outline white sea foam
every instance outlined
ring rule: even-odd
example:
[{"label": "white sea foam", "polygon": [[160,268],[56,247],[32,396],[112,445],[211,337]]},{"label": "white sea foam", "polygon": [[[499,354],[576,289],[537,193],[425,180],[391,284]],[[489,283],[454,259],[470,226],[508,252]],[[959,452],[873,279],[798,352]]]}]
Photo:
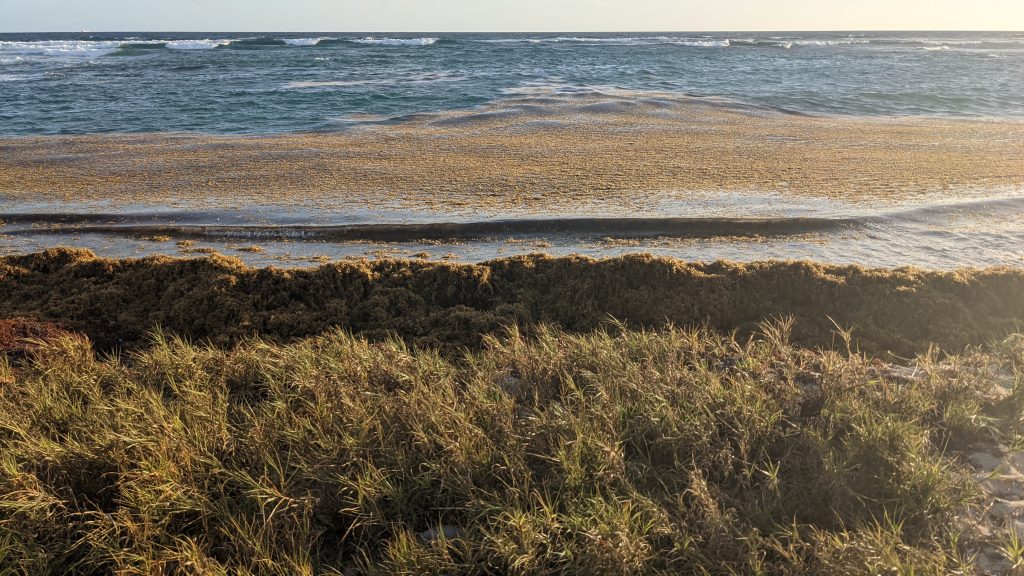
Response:
[{"label": "white sea foam", "polygon": [[516,38],[501,38],[483,39],[477,41],[488,43],[519,43],[538,44],[561,43],[600,44],[632,45],[653,44],[668,42],[673,39],[665,36],[645,37],[573,37],[562,36],[558,37],[538,37]]},{"label": "white sea foam", "polygon": [[664,36],[657,36],[655,37],[560,37],[551,39],[552,41],[559,42],[601,43],[620,44],[627,44],[659,42],[666,42],[672,39]]},{"label": "white sea foam", "polygon": [[74,57],[95,57],[111,53],[117,50],[122,43],[118,41],[94,41],[72,40],[49,40],[45,41],[0,41],[0,53],[9,53],[27,55],[59,56]]},{"label": "white sea foam", "polygon": [[796,37],[746,38],[728,38],[709,36],[692,37],[682,36],[677,37],[661,36],[617,37],[573,37],[562,36],[556,37],[508,38],[485,39],[481,41],[494,43],[583,43],[625,45],[669,44],[692,47],[715,48],[723,48],[739,46],[754,46],[777,47],[789,49],[795,46],[836,46],[862,44],[870,44],[870,40],[861,38],[803,39]]},{"label": "white sea foam", "polygon": [[850,38],[838,39],[794,39],[775,37],[769,39],[753,38],[726,38],[706,36],[700,37],[679,37],[652,36],[648,37],[566,37],[489,39],[484,41],[505,43],[512,42],[543,43],[583,43],[629,45],[667,44],[692,47],[713,48],[724,48],[740,46],[754,46],[777,47],[789,49],[795,46],[834,46],[858,44],[868,44],[871,40]]},{"label": "white sea foam", "polygon": [[863,39],[846,38],[842,39],[796,39],[792,40],[792,45],[803,46],[815,46],[820,47],[869,44],[871,40]]},{"label": "white sea foam", "polygon": [[733,42],[729,39],[718,39],[714,40],[710,39],[708,40],[681,40],[671,41],[672,44],[691,47],[703,47],[707,48],[718,47],[730,47]]},{"label": "white sea foam", "polygon": [[[170,49],[187,50],[210,49],[230,44],[233,40],[223,39],[166,40],[150,40],[140,41],[131,39],[103,41],[83,40],[11,41],[0,41],[0,54],[17,54],[29,56],[78,57],[96,57],[110,54],[127,45],[163,45]],[[18,61],[21,57],[16,55],[14,61],[9,58],[0,59],[0,63],[6,64]]]},{"label": "white sea foam", "polygon": [[541,43],[543,39],[533,38],[489,38],[485,39],[481,39],[475,40],[476,42],[489,43]]},{"label": "white sea foam", "polygon": [[351,39],[350,41],[355,43],[375,45],[400,46],[426,46],[431,45],[437,42],[438,38],[433,37],[413,38],[387,38],[365,37],[366,38]]},{"label": "white sea foam", "polygon": [[316,45],[323,40],[334,40],[337,38],[327,37],[317,37],[315,38],[288,38],[282,39],[286,44],[292,46],[312,46]]},{"label": "white sea foam", "polygon": [[943,46],[948,45],[952,46],[963,45],[976,45],[983,44],[984,40],[921,40],[920,42],[924,44]]},{"label": "white sea foam", "polygon": [[222,39],[201,39],[197,40],[175,40],[166,42],[167,49],[184,50],[199,50],[212,49],[230,44],[232,40]]}]

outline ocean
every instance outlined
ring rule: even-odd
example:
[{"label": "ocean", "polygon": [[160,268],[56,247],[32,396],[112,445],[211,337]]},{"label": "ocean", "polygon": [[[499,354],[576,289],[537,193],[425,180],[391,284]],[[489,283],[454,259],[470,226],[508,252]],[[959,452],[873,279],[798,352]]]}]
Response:
[{"label": "ocean", "polygon": [[311,264],[346,257],[407,257],[475,261],[530,252],[607,256],[641,251],[691,260],[799,259],[890,267],[912,265],[933,268],[1024,264],[1024,37],[1024,32],[488,34],[237,33],[0,34],[0,255],[25,253],[56,246],[85,247],[107,257],[228,253],[254,264]]},{"label": "ocean", "polygon": [[503,34],[353,34],[349,33],[211,34],[134,33],[102,34],[0,34],[0,135],[176,131],[212,133],[256,133],[339,130],[366,122],[420,113],[471,108],[513,95],[541,91],[620,90],[651,91],[716,98],[804,114],[834,115],[1024,117],[1024,33],[755,33]]}]

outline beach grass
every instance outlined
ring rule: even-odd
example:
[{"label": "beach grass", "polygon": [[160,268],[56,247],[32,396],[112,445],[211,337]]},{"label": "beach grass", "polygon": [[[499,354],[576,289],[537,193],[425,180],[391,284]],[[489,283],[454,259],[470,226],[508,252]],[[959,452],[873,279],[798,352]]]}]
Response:
[{"label": "beach grass", "polygon": [[146,345],[114,356],[97,355],[86,338],[54,337],[19,358],[0,357],[0,560],[2,574],[969,574],[977,570],[960,521],[980,494],[959,456],[969,445],[1009,429],[1024,397],[1020,385],[1009,399],[995,400],[996,373],[1024,368],[1024,346],[1019,339],[958,355],[922,354],[909,368],[898,369],[849,348],[813,349],[792,344],[793,323],[781,320],[762,324],[747,338],[703,328],[630,329],[618,322],[577,334],[548,326],[484,336],[480,348],[456,356],[409,347],[399,338],[372,341],[338,330],[286,344],[248,338],[229,348],[195,344],[156,331]]}]

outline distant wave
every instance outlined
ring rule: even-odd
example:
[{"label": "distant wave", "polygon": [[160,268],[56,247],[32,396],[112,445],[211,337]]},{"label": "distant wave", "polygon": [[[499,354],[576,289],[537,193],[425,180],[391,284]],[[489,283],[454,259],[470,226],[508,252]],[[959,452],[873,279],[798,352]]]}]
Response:
[{"label": "distant wave", "polygon": [[603,37],[581,36],[559,36],[555,37],[533,37],[499,38],[482,39],[477,41],[488,43],[517,43],[540,44],[554,43],[587,44],[630,45],[653,44],[672,43],[681,39],[665,36],[637,36],[625,37],[613,36]]},{"label": "distant wave", "polygon": [[948,45],[978,45],[986,43],[982,40],[920,40],[920,42],[925,44]]},{"label": "distant wave", "polygon": [[25,55],[59,56],[68,57],[97,57],[112,53],[119,49],[124,42],[120,41],[53,40],[45,40],[43,41],[0,41],[0,53],[9,53]]},{"label": "distant wave", "polygon": [[860,46],[900,47],[914,49],[923,46],[940,46],[953,49],[984,46],[1008,48],[1024,46],[1024,38],[994,38],[969,40],[933,38],[894,38],[830,37],[820,38],[805,36],[742,37],[738,36],[657,36],[545,36],[477,39],[476,42],[498,43],[554,44],[567,43],[619,46],[672,45],[699,48],[779,48],[783,49],[802,48],[822,48]]},{"label": "distant wave", "polygon": [[268,47],[308,47],[342,42],[369,45],[400,46],[427,46],[438,42],[439,38],[433,37],[407,38],[373,37],[348,38],[326,37],[282,37],[266,36],[245,38],[166,39],[141,40],[137,38],[129,38],[118,40],[51,40],[29,41],[0,41],[0,55],[9,54],[15,55],[15,61],[6,56],[0,63],[7,64],[17,61],[23,56],[99,57],[117,53],[132,54],[140,51],[165,49],[180,50],[205,50],[221,48],[249,49]]},{"label": "distant wave", "polygon": [[337,38],[331,37],[318,37],[314,38],[284,38],[283,42],[288,45],[293,46],[315,46],[325,40],[337,40]]},{"label": "distant wave", "polygon": [[[529,36],[482,38],[453,37],[445,41],[454,44],[474,43],[567,44],[621,46],[671,45],[692,48],[704,48],[821,49],[862,46],[879,49],[912,50],[928,49],[969,51],[1019,49],[1024,48],[1024,37],[995,36],[969,39],[919,36],[903,37],[857,37],[796,35],[764,37],[750,37],[738,35]],[[441,41],[439,37],[401,37],[375,36],[357,37],[333,36],[299,37],[274,35],[239,38],[173,39],[141,39],[134,37],[107,40],[95,39],[74,39],[22,41],[16,40],[0,41],[0,63],[11,64],[10,56],[84,57],[89,58],[119,53],[125,55],[139,54],[147,50],[204,50],[221,48],[252,49],[282,47],[299,48],[330,45],[363,45],[409,47],[431,46]]]},{"label": "distant wave", "polygon": [[843,46],[848,45],[871,44],[870,40],[864,39],[847,38],[843,39],[795,39],[791,41],[792,44],[798,46]]},{"label": "distant wave", "polygon": [[119,47],[122,51],[137,50],[157,50],[167,48],[167,42],[126,42]]},{"label": "distant wave", "polygon": [[670,42],[673,44],[694,47],[727,47],[731,46],[732,42],[729,38],[722,40],[682,40]]},{"label": "distant wave", "polygon": [[[702,36],[641,36],[619,37],[574,37],[560,36],[558,37],[500,38],[492,39],[484,39],[483,42],[502,43],[528,43],[532,44],[563,43],[640,46],[649,45],[672,45],[699,48],[726,48],[740,46],[775,47],[790,48],[796,43],[792,41],[748,38],[733,38]],[[825,45],[823,40],[821,45]]]},{"label": "distant wave", "polygon": [[361,44],[376,45],[399,46],[426,46],[435,44],[440,39],[435,37],[409,38],[365,37],[366,38],[349,39],[350,42]]},{"label": "distant wave", "polygon": [[623,43],[646,42],[662,42],[669,41],[670,37],[660,36],[654,37],[557,37],[553,38],[531,39],[542,42],[569,42],[592,43],[610,43],[614,44]]}]

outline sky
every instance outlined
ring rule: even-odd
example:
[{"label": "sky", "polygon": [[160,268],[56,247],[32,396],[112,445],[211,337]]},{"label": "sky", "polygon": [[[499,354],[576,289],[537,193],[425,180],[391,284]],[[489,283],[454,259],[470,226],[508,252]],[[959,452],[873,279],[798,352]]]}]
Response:
[{"label": "sky", "polygon": [[668,31],[811,30],[1024,30],[1024,0],[0,0],[0,32],[79,31],[406,31],[410,32],[503,31]]}]

